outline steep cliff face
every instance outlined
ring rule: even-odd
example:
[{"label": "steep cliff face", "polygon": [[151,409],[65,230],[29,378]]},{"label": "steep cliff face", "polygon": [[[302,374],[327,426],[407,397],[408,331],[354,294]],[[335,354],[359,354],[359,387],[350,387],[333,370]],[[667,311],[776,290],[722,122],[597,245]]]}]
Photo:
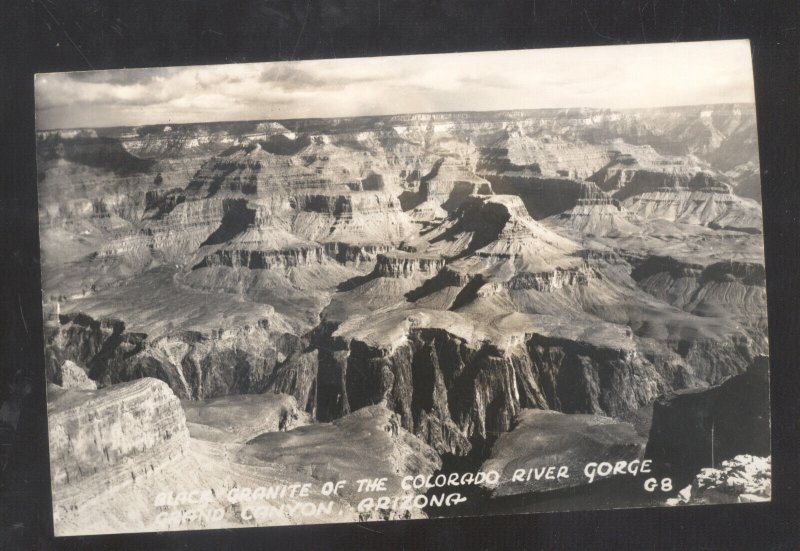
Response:
[{"label": "steep cliff face", "polygon": [[[273,463],[287,461],[298,478],[329,468],[350,477],[373,445],[403,461],[376,465],[377,471],[426,473],[439,468],[439,455],[450,461],[481,461],[499,434],[527,435],[528,420],[547,410],[547,423],[571,435],[565,454],[598,445],[590,436],[597,430],[622,446],[631,431],[604,418],[637,415],[660,394],[733,381],[767,345],[760,205],[742,196],[758,170],[748,106],[701,107],[621,111],[588,109],[420,114],[361,118],[178,125],[41,136],[43,287],[47,302],[47,368],[49,381],[112,390],[115,384],[151,377],[164,381],[185,404],[195,447],[183,467],[169,471],[176,480],[187,481],[183,468],[236,485],[232,472],[251,481],[287,478]],[[505,450],[527,462],[541,450],[515,444]],[[320,448],[342,461],[335,468],[319,463]],[[109,523],[124,525],[116,512]]]},{"label": "steep cliff face", "polygon": [[433,257],[428,258],[417,255],[400,252],[389,254],[378,254],[373,272],[377,277],[409,277],[418,275],[429,276],[435,275],[438,271],[444,267],[445,263],[444,259]]},{"label": "steep cliff face", "polygon": [[530,216],[537,220],[561,213],[580,205],[618,204],[593,182],[567,178],[546,178],[535,176],[528,176],[503,175],[489,178],[492,182],[495,193],[518,195],[523,201]]},{"label": "steep cliff face", "polygon": [[51,477],[55,507],[57,508],[76,496],[116,490],[135,481],[139,477],[146,477],[181,457],[185,451],[189,437],[181,404],[165,383],[151,378],[143,379],[101,390],[62,390],[52,386],[48,391],[48,413]]},{"label": "steep cliff face", "polygon": [[[230,503],[227,493],[247,487],[318,484],[307,472],[316,469],[314,453],[292,464],[297,470],[288,470],[286,466],[257,461],[245,462],[236,460],[245,441],[266,431],[290,431],[306,421],[289,396],[272,394],[226,397],[219,400],[185,403],[186,418],[179,402],[164,383],[147,378],[94,391],[65,390],[50,384],[48,391],[54,515],[56,536],[120,532],[177,530],[289,524],[297,522],[292,513],[308,501],[297,495],[260,500],[257,505],[274,508],[266,515],[244,515],[244,507],[255,508],[253,503]],[[428,473],[438,465],[434,455],[426,465],[423,445],[409,435],[394,435],[398,441],[390,452],[396,469],[387,473],[398,478],[406,473]],[[361,425],[351,423],[339,431],[337,442],[342,446],[340,467],[348,473],[358,471],[367,451],[351,452],[348,430],[354,430],[353,440],[381,441],[379,431],[391,427],[386,414],[378,423]],[[313,515],[315,522],[358,521],[355,505],[337,496],[328,497],[335,508]],[[182,502],[188,491],[202,491],[198,502]],[[310,450],[316,449],[317,442],[305,441],[300,447]],[[221,510],[221,516],[202,514]]]},{"label": "steep cliff face", "polygon": [[124,334],[124,323],[118,320],[110,319],[100,321],[82,314],[60,316],[56,325],[49,325],[46,337],[48,344],[46,352],[48,380],[59,384],[60,366],[69,361],[86,366],[89,376],[94,380],[102,377],[102,372],[107,371],[109,365],[115,365],[124,362],[124,358],[139,351],[142,344],[142,335],[134,334]]},{"label": "steep cliff face", "polygon": [[[181,397],[200,398],[239,392],[277,391],[293,395],[304,410],[314,414],[317,419],[329,420],[382,400],[399,413],[404,427],[419,435],[441,453],[463,454],[492,434],[507,431],[521,407],[543,407],[561,411],[622,415],[649,402],[654,396],[689,379],[676,354],[661,350],[666,358],[637,354],[633,342],[617,348],[564,336],[563,329],[557,329],[553,335],[519,334],[516,345],[479,344],[483,341],[459,337],[444,329],[465,323],[457,317],[441,324],[442,329],[424,329],[431,322],[422,318],[417,323],[423,326],[393,337],[388,345],[356,337],[314,340],[310,351],[300,339],[271,332],[265,327],[250,329],[248,335],[183,333],[146,342],[144,335],[128,335],[119,324],[104,324],[81,318],[83,325],[68,321],[58,335],[60,349],[95,368],[95,376],[105,384],[147,375],[165,379]],[[672,345],[692,367],[688,374],[701,380],[713,381],[737,371],[742,355],[734,349],[726,353],[715,341],[677,341]],[[512,293],[537,293],[548,296],[584,287],[599,277],[590,268],[519,274],[504,286]],[[413,278],[418,272],[432,274],[441,264],[424,265],[396,255],[381,257],[375,269],[378,279]],[[492,300],[484,280],[475,293],[476,300]],[[456,278],[450,283],[468,286],[473,281]],[[703,371],[711,365],[719,365],[722,371]],[[387,319],[387,326],[397,327],[397,322]],[[403,318],[417,320],[412,311]],[[469,313],[457,301],[452,305]],[[370,320],[381,327],[380,318]],[[499,342],[493,336],[487,342]]]},{"label": "steep cliff face", "polygon": [[550,408],[568,413],[597,413],[605,415],[618,416],[631,412],[648,403],[669,385],[660,371],[646,359],[638,354],[633,346],[616,348],[612,345],[604,346],[594,343],[539,336],[533,336],[527,344],[530,357]]},{"label": "steep cliff face", "polygon": [[768,360],[764,355],[756,359],[747,372],[730,378],[720,385],[706,389],[678,392],[661,397],[654,404],[652,424],[646,454],[650,458],[682,483],[689,480],[704,467],[717,467],[723,460],[732,458],[739,454],[750,454],[761,457],[770,455],[770,432]]},{"label": "steep cliff face", "polygon": [[276,393],[283,393],[293,396],[300,409],[316,417],[317,387],[319,368],[318,350],[314,349],[310,351],[298,351],[289,356],[286,360],[275,368],[268,382],[268,388]]},{"label": "steep cliff face", "polygon": [[552,271],[535,273],[525,272],[517,274],[508,281],[505,286],[510,291],[524,291],[529,290],[548,293],[558,290],[588,285],[590,281],[602,277],[599,272],[586,265],[581,265],[576,267],[566,268],[557,268]]},{"label": "steep cliff face", "polygon": [[266,270],[278,268],[291,268],[319,263],[324,260],[325,252],[322,246],[306,248],[284,249],[276,251],[243,250],[233,249],[219,249],[203,258],[204,259],[194,267],[198,269],[216,267],[243,268],[251,270]]},{"label": "steep cliff face", "polygon": [[[405,331],[382,334],[381,327],[398,326],[397,319],[371,318],[372,327],[342,326],[319,350],[330,350],[325,361],[320,360],[317,394],[317,416],[321,419],[330,419],[381,401],[398,413],[403,427],[421,437],[439,452],[464,455],[473,447],[509,430],[514,419],[522,408],[554,409],[559,411],[619,415],[639,408],[665,389],[666,384],[660,373],[646,360],[637,355],[632,344],[621,335],[596,339],[575,337],[558,339],[542,334],[506,334],[507,344],[502,348],[481,339],[457,314],[450,319],[422,320],[428,313],[409,314],[410,324]],[[458,336],[443,327],[463,327],[464,335]],[[414,328],[415,322],[442,328]]]},{"label": "steep cliff face", "polygon": [[271,386],[270,378],[275,367],[303,348],[302,340],[290,334],[270,330],[266,321],[262,325],[205,333],[187,331],[151,339],[146,334],[126,332],[124,323],[115,320],[97,321],[83,315],[61,316],[60,325],[48,328],[48,379],[58,383],[61,363],[72,361],[87,366],[89,377],[102,386],[134,380],[143,377],[153,377],[165,381],[180,398],[200,399],[231,394],[262,392]]}]

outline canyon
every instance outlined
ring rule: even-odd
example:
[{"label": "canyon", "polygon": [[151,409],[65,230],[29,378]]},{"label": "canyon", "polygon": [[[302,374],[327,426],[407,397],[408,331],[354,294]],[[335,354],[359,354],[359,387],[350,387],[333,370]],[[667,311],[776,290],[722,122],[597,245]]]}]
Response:
[{"label": "canyon", "polygon": [[[391,496],[403,496],[402,476],[452,472],[455,464],[506,472],[559,460],[576,466],[590,460],[643,458],[648,453],[667,466],[674,457],[663,442],[693,439],[704,449],[706,406],[692,405],[696,392],[724,393],[768,360],[766,287],[754,105],[737,104],[625,110],[595,109],[434,113],[366,117],[166,125],[40,132],[37,138],[46,370],[50,385],[51,458],[65,532],[77,533],[91,515],[73,509],[81,492],[99,488],[109,511],[120,511],[126,500],[136,503],[138,523],[153,524],[151,507],[132,489],[151,494],[168,475],[193,486],[186,465],[197,465],[197,481],[270,480],[317,481],[386,476]],[[346,514],[316,521],[422,517],[426,512],[358,514],[355,494],[336,496]],[[506,480],[479,499],[549,492],[551,484],[509,485]],[[664,411],[680,409],[699,434],[679,434]],[[745,453],[769,454],[733,438],[716,462]],[[104,520],[107,529],[129,529],[121,512]],[[720,415],[731,423],[748,425],[750,412]],[[699,459],[678,469],[684,477],[708,465]],[[768,406],[768,392],[758,394],[752,412]],[[130,455],[121,471],[115,454]],[[224,526],[250,524],[226,517]],[[303,522],[283,516],[274,523]],[[136,470],[152,464],[147,477]],[[64,443],[81,440],[81,450]]]}]

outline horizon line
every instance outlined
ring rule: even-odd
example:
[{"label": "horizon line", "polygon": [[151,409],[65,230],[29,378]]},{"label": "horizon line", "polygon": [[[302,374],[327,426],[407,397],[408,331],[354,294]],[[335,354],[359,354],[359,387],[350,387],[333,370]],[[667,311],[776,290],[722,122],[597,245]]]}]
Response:
[{"label": "horizon line", "polygon": [[607,107],[572,106],[529,108],[516,108],[481,110],[426,111],[386,113],[344,116],[318,117],[260,118],[250,119],[228,119],[182,122],[164,122],[144,124],[68,127],[56,127],[36,129],[35,133],[72,130],[86,130],[167,126],[180,126],[213,124],[260,122],[307,121],[353,120],[358,119],[402,116],[468,113],[499,113],[519,111],[527,112],[565,110],[576,109],[581,110],[614,111],[654,110],[676,108],[685,108],[709,106],[737,105],[756,106],[755,100],[750,102],[708,102],[693,104],[674,104],[644,107],[625,107],[621,108]]}]

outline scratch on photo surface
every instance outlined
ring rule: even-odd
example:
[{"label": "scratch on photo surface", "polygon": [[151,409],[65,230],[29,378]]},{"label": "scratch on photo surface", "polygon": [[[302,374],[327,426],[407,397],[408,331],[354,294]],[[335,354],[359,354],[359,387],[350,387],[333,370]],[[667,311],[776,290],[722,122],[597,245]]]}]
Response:
[{"label": "scratch on photo surface", "polygon": [[310,13],[310,6],[311,0],[307,0],[303,22],[301,27],[293,50],[292,55],[290,59],[294,59],[299,45],[307,24]]},{"label": "scratch on photo surface", "polygon": [[596,27],[592,22],[586,9],[584,9],[584,14],[589,25],[593,32],[598,36],[614,42],[618,42],[618,40],[611,37],[603,34],[598,31]]},{"label": "scratch on photo surface", "polygon": [[94,69],[94,67],[85,54],[81,50],[73,40],[67,31],[65,27],[57,17],[50,11],[42,0],[37,0],[38,2],[47,13],[50,17],[62,31],[70,43],[73,47],[79,54],[89,67],[90,69]]},{"label": "scratch on photo surface", "polygon": [[18,303],[21,317],[26,334],[30,335],[29,334],[29,332],[25,318],[22,306],[21,297],[21,295],[18,295]]}]

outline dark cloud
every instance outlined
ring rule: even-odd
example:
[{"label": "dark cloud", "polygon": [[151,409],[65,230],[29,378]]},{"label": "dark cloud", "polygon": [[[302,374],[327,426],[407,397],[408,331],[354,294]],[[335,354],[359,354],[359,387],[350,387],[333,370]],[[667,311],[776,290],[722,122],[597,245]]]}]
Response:
[{"label": "dark cloud", "polygon": [[259,81],[269,83],[278,88],[289,91],[313,87],[326,87],[329,83],[324,79],[316,76],[304,70],[292,65],[287,64],[285,65],[271,65],[260,72]]},{"label": "dark cloud", "polygon": [[165,77],[178,72],[182,68],[174,67],[168,67],[166,68],[158,68],[115,70],[89,71],[80,71],[67,73],[63,74],[69,79],[76,82],[102,84],[111,84],[125,86],[137,84],[146,85],[159,78]]},{"label": "dark cloud", "polygon": [[272,84],[276,88],[286,91],[295,91],[305,89],[338,90],[342,89],[349,85],[385,82],[389,78],[397,77],[388,73],[392,70],[372,74],[354,75],[339,74],[327,75],[318,75],[292,64],[284,64],[282,65],[271,65],[260,72],[259,81]]}]

